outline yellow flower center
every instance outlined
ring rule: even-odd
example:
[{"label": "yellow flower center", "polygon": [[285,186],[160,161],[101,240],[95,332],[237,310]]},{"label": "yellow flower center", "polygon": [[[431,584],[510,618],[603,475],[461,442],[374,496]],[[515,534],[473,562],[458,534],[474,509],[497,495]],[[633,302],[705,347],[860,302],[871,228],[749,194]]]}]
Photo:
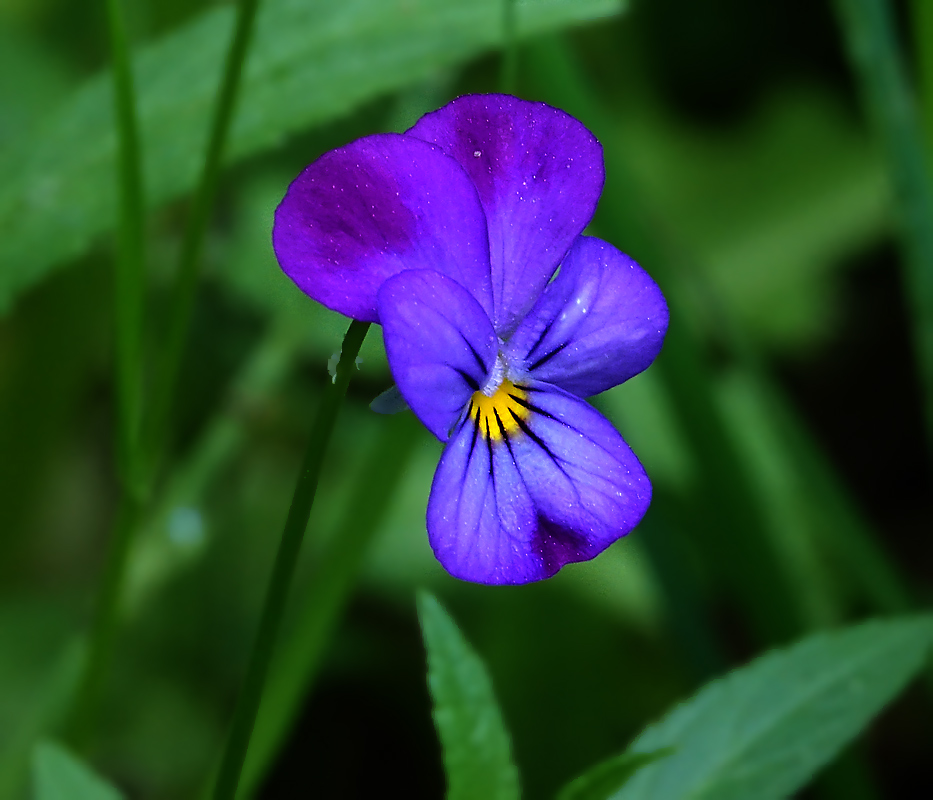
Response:
[{"label": "yellow flower center", "polygon": [[520,422],[524,422],[530,414],[528,407],[524,404],[527,400],[527,391],[504,379],[491,397],[480,391],[475,392],[471,399],[468,413],[481,434],[492,441],[499,441],[518,432],[520,428]]}]

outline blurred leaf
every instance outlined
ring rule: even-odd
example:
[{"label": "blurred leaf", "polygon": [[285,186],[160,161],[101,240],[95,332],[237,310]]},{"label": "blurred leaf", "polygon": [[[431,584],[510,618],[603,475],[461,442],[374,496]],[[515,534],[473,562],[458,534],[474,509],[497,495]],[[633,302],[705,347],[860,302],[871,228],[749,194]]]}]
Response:
[{"label": "blurred leaf", "polygon": [[[280,144],[286,135],[343,114],[367,100],[415,82],[441,68],[468,59],[501,42],[501,0],[412,0],[406,3],[366,0],[338,3],[310,3],[305,0],[268,0],[261,8],[227,152],[230,161]],[[0,162],[0,264],[0,310],[7,309],[20,293],[42,279],[56,263],[80,254],[96,236],[113,227],[115,147],[108,75],[99,76],[80,89],[38,133],[18,142]],[[192,187],[200,166],[209,116],[233,22],[234,9],[222,6],[143,50],[135,62],[139,114],[144,143],[145,179],[152,205],[177,197]],[[518,33],[523,36],[619,12],[621,0],[534,0],[518,7]]]},{"label": "blurred leaf", "polygon": [[638,96],[624,103],[615,138],[626,153],[638,154],[627,161],[639,186],[691,254],[716,291],[750,334],[776,345],[799,345],[824,332],[832,321],[828,278],[842,261],[882,238],[890,226],[890,188],[881,158],[864,132],[852,125],[848,112],[832,95],[812,88],[774,91],[754,114],[737,126],[712,130],[688,126]]},{"label": "blurred leaf", "polygon": [[[85,654],[84,639],[68,639],[64,636],[50,636],[45,622],[20,598],[20,607],[0,609],[0,617],[8,617],[0,622],[0,652],[4,653],[3,667],[0,671],[0,685],[5,689],[0,698],[0,797],[15,797],[28,780],[29,762],[36,742],[42,735],[60,725],[72,701]],[[10,635],[11,631],[2,629],[22,613],[19,624],[31,626],[15,637]]]},{"label": "blurred leaf", "polygon": [[52,742],[41,742],[35,747],[33,764],[36,800],[119,800],[122,796],[116,789],[99,777],[83,762],[60,746]]},{"label": "blurred leaf", "polygon": [[0,145],[5,146],[29,130],[47,109],[56,105],[64,97],[72,82],[61,56],[39,40],[34,40],[23,30],[14,31],[0,24]]},{"label": "blurred leaf", "polygon": [[444,763],[448,781],[447,800],[516,800],[520,796],[518,772],[512,761],[509,735],[505,727],[485,666],[464,638],[456,625],[436,599],[425,591],[418,594],[418,610],[428,659],[428,685],[434,704],[434,720],[442,746]]},{"label": "blurred leaf", "polygon": [[663,747],[676,747],[674,755],[641,771],[615,796],[617,800],[745,798],[783,798],[798,790],[848,742],[856,736],[870,720],[920,670],[933,640],[933,616],[875,621],[807,639],[790,648],[765,655],[748,666],[710,684],[660,722],[647,729],[632,745],[632,752],[651,752]]},{"label": "blurred leaf", "polygon": [[620,789],[643,767],[671,754],[673,749],[665,749],[654,752],[646,753],[625,752],[610,758],[598,764],[562,788],[558,794],[556,800],[604,800]]},{"label": "blurred leaf", "polygon": [[924,414],[929,444],[933,444],[933,194],[915,102],[897,32],[893,4],[887,0],[835,0],[834,4],[853,67],[860,82],[860,87],[884,149],[898,207],[906,300],[911,310],[919,377],[924,390]]},{"label": "blurred leaf", "polygon": [[781,429],[778,418],[772,413],[773,397],[764,394],[764,388],[751,372],[738,368],[722,372],[716,388],[719,403],[735,447],[747,468],[751,486],[765,515],[775,554],[784,563],[784,570],[796,588],[804,621],[810,630],[840,623],[843,617],[840,599],[836,594],[828,563],[818,551],[821,529],[826,522],[815,507],[820,505],[823,497],[812,494],[812,488],[805,480],[786,431]]}]

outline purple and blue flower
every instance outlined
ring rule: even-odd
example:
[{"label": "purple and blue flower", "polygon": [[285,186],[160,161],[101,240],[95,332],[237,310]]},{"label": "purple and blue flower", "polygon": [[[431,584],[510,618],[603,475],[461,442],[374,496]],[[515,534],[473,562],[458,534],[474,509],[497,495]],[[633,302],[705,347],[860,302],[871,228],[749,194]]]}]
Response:
[{"label": "purple and blue flower", "polygon": [[308,296],[351,318],[382,323],[389,365],[400,393],[423,424],[446,445],[434,478],[427,509],[427,531],[437,559],[455,577],[488,584],[520,584],[552,576],[565,564],[591,559],[639,523],[650,503],[651,485],[641,464],[616,429],[584,399],[617,385],[647,368],[661,349],[669,314],[658,285],[630,258],[600,239],[582,235],[596,208],[605,178],[600,143],[581,123],[556,108],[503,95],[469,95],[427,115],[404,134],[374,134],[325,154],[298,175],[276,212],[273,243],[281,267]]}]

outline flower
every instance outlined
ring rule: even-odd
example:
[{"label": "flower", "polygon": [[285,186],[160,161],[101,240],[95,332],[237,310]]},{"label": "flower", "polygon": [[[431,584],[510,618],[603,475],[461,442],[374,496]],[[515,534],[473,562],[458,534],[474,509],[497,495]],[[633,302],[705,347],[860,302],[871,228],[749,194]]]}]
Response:
[{"label": "flower", "polygon": [[426,524],[432,549],[443,566],[455,577],[488,584],[518,584],[549,577],[567,563],[591,559],[638,524],[650,503],[651,485],[641,464],[616,429],[584,399],[617,385],[645,369],[659,352],[668,322],[668,309],[659,288],[643,269],[609,243],[581,234],[594,213],[604,182],[602,149],[584,125],[556,108],[503,95],[467,95],[425,116],[405,133],[367,136],[321,156],[293,181],[276,212],[272,241],[281,267],[307,295],[346,316],[382,324],[389,365],[401,395],[426,427],[446,445],[431,486]]}]

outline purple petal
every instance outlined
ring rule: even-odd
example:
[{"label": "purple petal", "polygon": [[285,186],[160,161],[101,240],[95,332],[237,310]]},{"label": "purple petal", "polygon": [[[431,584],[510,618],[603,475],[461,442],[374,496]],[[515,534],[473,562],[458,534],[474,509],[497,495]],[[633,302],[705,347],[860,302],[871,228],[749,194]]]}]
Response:
[{"label": "purple petal", "polygon": [[296,178],[276,211],[272,242],[281,267],[304,293],[332,309],[359,320],[379,321],[376,297],[380,285],[392,275],[406,269],[433,268],[468,286],[483,306],[492,310],[487,238],[484,215],[474,186],[464,171],[437,148],[416,139],[396,134],[369,136],[322,155]]},{"label": "purple petal", "polygon": [[638,524],[650,503],[651,485],[640,463],[614,427],[587,403],[555,387],[533,383],[514,392],[520,400],[497,400],[500,409],[518,409],[512,423],[487,436],[486,420],[471,412],[445,448],[433,482],[427,513],[427,526],[431,544],[439,561],[455,577],[491,585],[524,583],[549,577],[567,563],[591,559]]},{"label": "purple petal", "polygon": [[470,292],[446,276],[431,270],[404,271],[386,281],[378,294],[378,310],[384,329],[384,341],[391,371],[401,393],[419,419],[442,441],[446,441],[472,394],[483,385],[495,362],[497,351],[497,339],[487,314]]},{"label": "purple petal", "polygon": [[580,236],[564,261],[555,280],[547,286],[542,296],[508,343],[506,357],[510,364],[520,365],[536,379],[557,385],[581,397],[588,397],[620,384],[648,367],[660,351],[668,323],[668,308],[659,287],[639,265],[611,245],[599,239]]},{"label": "purple petal", "polygon": [[476,186],[487,217],[495,310],[493,320],[500,336],[510,333],[533,304],[576,237],[580,234],[594,213],[604,180],[602,149],[595,137],[577,120],[556,108],[503,95],[466,95],[423,117],[407,134],[436,144],[463,166]]}]

